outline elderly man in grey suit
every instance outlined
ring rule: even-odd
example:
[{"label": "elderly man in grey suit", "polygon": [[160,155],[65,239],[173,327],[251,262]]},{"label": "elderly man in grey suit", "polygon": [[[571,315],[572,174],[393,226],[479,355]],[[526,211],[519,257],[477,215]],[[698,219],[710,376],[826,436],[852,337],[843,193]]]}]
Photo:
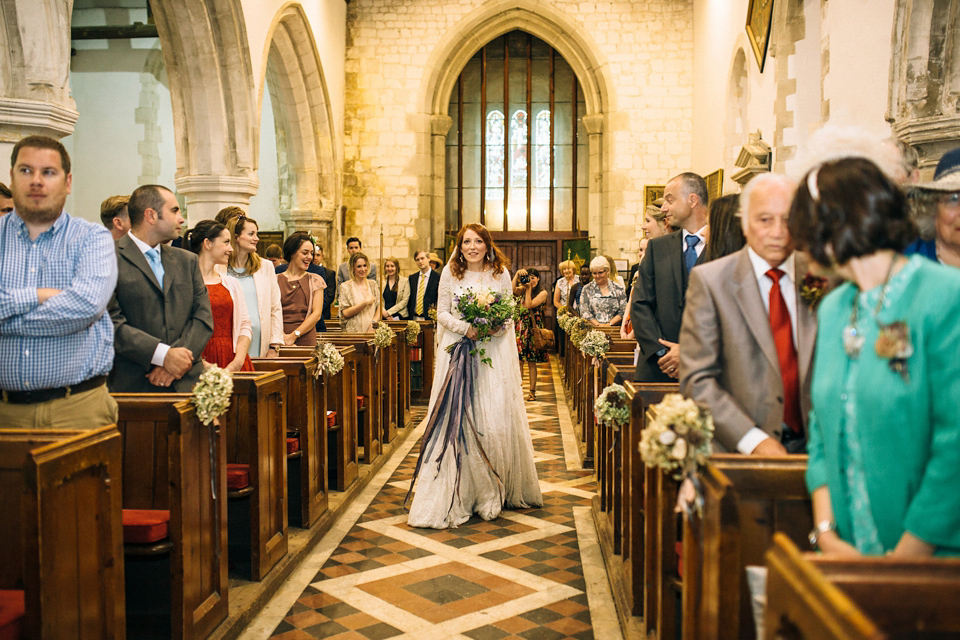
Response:
[{"label": "elderly man in grey suit", "polygon": [[760,455],[782,455],[805,451],[805,418],[810,408],[809,394],[812,356],[816,334],[815,315],[798,293],[807,269],[807,260],[795,252],[787,225],[795,184],[782,175],[762,174],[748,183],[740,198],[742,225],[748,244],[741,251],[692,269],[680,339],[680,392],[711,407],[715,424],[715,445],[718,450]]},{"label": "elderly man in grey suit", "polygon": [[706,242],[704,234],[708,212],[708,193],[705,181],[699,175],[687,172],[675,176],[665,186],[662,210],[668,217],[670,225],[679,227],[678,231],[650,240],[644,258],[640,263],[636,285],[633,289],[629,306],[632,325],[641,352],[635,371],[635,381],[648,382],[672,382],[678,377],[679,335],[689,272],[702,256]]},{"label": "elderly man in grey suit", "polygon": [[163,186],[145,185],[134,191],[127,206],[132,230],[116,242],[118,269],[118,284],[109,308],[115,331],[116,358],[108,382],[111,392],[159,392],[171,389],[177,392],[190,392],[203,370],[201,355],[213,332],[213,319],[208,295],[194,254],[164,244],[178,236],[184,221],[174,194]]}]

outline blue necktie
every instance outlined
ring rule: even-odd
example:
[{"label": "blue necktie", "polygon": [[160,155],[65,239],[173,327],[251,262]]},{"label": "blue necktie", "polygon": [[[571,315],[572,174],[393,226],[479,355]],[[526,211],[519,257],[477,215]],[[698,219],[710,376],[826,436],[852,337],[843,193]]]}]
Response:
[{"label": "blue necktie", "polygon": [[684,252],[684,260],[687,273],[689,273],[696,263],[698,258],[696,250],[696,245],[700,243],[700,239],[697,235],[689,234],[685,239],[687,246]]},{"label": "blue necktie", "polygon": [[152,248],[145,252],[145,255],[151,268],[154,273],[161,288],[163,287],[163,281],[164,271],[161,262],[160,254],[158,248]]}]

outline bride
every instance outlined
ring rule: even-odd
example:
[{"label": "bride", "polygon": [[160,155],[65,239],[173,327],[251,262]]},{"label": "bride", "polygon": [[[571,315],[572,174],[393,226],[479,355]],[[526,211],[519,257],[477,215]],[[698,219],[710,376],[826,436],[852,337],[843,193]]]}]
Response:
[{"label": "bride", "polygon": [[[466,366],[450,369],[451,355],[446,349],[466,337],[474,341],[478,336],[477,330],[462,319],[457,309],[456,297],[468,289],[500,292],[507,296],[512,295],[511,281],[505,267],[506,258],[494,244],[486,228],[478,224],[467,224],[460,230],[452,257],[441,276],[437,311],[439,346],[428,414],[428,423],[415,473],[416,490],[408,517],[409,526],[440,529],[459,526],[475,513],[485,520],[497,518],[503,508],[525,508],[542,506],[542,497],[533,457],[533,450],[523,401],[515,331],[511,320],[487,342],[478,345],[492,361],[492,367],[479,363],[479,356],[466,356]],[[467,378],[474,391],[464,402],[462,415],[456,411],[451,380]]]}]

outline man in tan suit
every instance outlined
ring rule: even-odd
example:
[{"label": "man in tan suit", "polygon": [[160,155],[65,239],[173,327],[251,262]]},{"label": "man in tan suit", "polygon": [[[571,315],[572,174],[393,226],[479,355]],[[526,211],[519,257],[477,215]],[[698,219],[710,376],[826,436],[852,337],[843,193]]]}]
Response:
[{"label": "man in tan suit", "polygon": [[795,184],[784,176],[766,173],[750,181],[740,198],[742,224],[748,245],[738,252],[692,269],[680,337],[680,392],[711,407],[716,428],[714,442],[718,450],[760,455],[781,455],[805,451],[805,421],[810,408],[809,389],[816,323],[814,314],[798,293],[807,269],[807,259],[795,253],[787,225]]}]

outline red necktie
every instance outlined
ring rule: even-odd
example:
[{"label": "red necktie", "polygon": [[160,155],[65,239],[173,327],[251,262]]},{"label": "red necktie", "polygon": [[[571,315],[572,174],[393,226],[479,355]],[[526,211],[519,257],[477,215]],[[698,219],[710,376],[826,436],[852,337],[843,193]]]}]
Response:
[{"label": "red necktie", "polygon": [[793,333],[789,313],[780,289],[779,281],[784,272],[775,268],[767,271],[765,275],[773,281],[769,299],[769,318],[779,362],[784,392],[784,422],[797,434],[804,433],[799,398],[799,379],[797,355],[793,339]]}]

